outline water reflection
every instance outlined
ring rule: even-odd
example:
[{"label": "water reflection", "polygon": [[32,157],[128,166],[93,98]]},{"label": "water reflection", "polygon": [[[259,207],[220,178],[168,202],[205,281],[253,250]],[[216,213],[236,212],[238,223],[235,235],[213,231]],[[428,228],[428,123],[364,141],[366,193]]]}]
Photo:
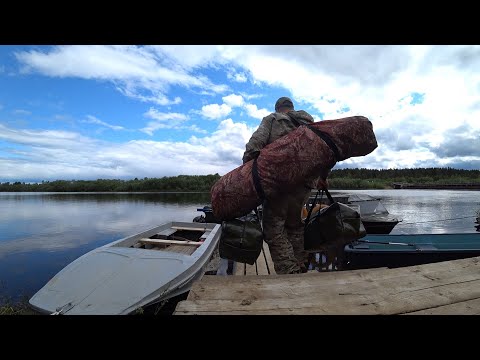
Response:
[{"label": "water reflection", "polygon": [[0,196],[0,236],[0,257],[13,252],[20,252],[40,250],[69,249],[89,243],[96,245],[104,239],[110,239],[114,236],[121,237],[170,221],[190,221],[199,214],[195,209],[203,206],[210,199],[204,194],[142,194],[36,194]]},{"label": "water reflection", "polygon": [[362,193],[381,198],[383,204],[391,214],[396,214],[404,219],[392,230],[391,234],[448,233],[467,233],[476,232],[474,225],[475,214],[476,210],[480,209],[480,191],[460,190],[410,190],[403,189],[399,190],[353,190],[347,192],[356,193]]},{"label": "water reflection", "polygon": [[[193,218],[203,213],[196,210],[210,203],[210,193],[0,193],[0,303],[5,296],[17,299],[21,295],[31,296],[61,269],[80,256],[97,247],[122,238],[170,221],[184,221],[191,222]],[[348,193],[362,193],[381,198],[383,204],[391,214],[396,214],[404,220],[393,229],[392,234],[437,233],[476,232],[475,224],[476,210],[480,210],[480,191],[418,190],[355,190]]]},{"label": "water reflection", "polygon": [[210,194],[205,192],[193,193],[153,193],[149,192],[129,193],[77,193],[73,192],[43,193],[36,192],[16,193],[0,192],[0,196],[5,200],[39,202],[84,202],[121,202],[125,201],[132,202],[172,203],[185,204],[190,204],[204,202],[210,200]]}]

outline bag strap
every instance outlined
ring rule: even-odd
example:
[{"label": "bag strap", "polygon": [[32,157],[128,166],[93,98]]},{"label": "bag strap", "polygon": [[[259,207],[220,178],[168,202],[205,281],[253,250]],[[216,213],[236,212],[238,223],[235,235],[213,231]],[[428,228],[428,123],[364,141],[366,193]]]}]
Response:
[{"label": "bag strap", "polygon": [[[331,204],[335,203],[334,199],[332,197],[327,189],[324,190],[328,198],[331,203]],[[339,210],[340,218],[339,216],[342,226],[342,228],[344,228],[344,224],[342,212],[340,211]]]},{"label": "bag strap", "polygon": [[[311,217],[311,214],[315,205],[317,198],[320,193],[320,190],[318,190],[316,194],[312,205],[308,211],[307,217],[306,217],[304,225],[304,229],[307,226]],[[323,191],[322,189],[322,193],[320,197],[320,202],[323,196]]]},{"label": "bag strap", "polygon": [[252,165],[252,176],[254,184],[255,189],[258,195],[262,201],[262,203],[265,198],[265,195],[262,186],[260,182],[260,177],[258,171],[257,158],[255,158]]},{"label": "bag strap", "polygon": [[321,192],[325,191],[325,193],[327,197],[331,203],[332,204],[336,202],[334,200],[327,189],[323,189],[325,190],[321,190],[323,191]]},{"label": "bag strap", "polygon": [[333,204],[336,202],[331,195],[327,189],[322,189],[324,190],[318,190],[316,194],[312,205],[308,212],[307,216],[305,220],[304,229],[307,226],[311,217],[311,214],[315,205],[317,198],[321,191],[320,201],[321,200],[323,196],[323,193],[324,191],[331,204]]},{"label": "bag strap", "polygon": [[313,208],[319,193],[320,193],[319,189],[316,194],[312,205],[308,211],[307,216],[305,220],[304,227],[305,230],[309,222]]},{"label": "bag strap", "polygon": [[264,239],[263,225],[262,220],[263,220],[260,216],[258,210],[257,206],[256,208],[255,206],[254,211],[257,217],[258,222],[259,220],[260,227],[262,230],[262,235]]}]

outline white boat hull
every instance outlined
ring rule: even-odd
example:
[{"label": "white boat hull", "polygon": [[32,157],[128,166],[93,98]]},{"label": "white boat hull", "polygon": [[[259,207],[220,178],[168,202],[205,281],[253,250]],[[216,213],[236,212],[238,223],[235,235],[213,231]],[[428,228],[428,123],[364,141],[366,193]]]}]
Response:
[{"label": "white boat hull", "polygon": [[[122,315],[131,313],[140,307],[162,301],[190,290],[192,283],[201,278],[220,237],[221,229],[219,224],[173,222],[156,227],[145,232],[116,241],[88,252],[68,265],[57,274],[29,300],[30,305],[41,312],[49,313],[89,315],[100,314]],[[152,246],[150,238],[160,233],[169,234],[175,226],[188,233],[189,228],[204,241],[195,245],[192,254],[171,251],[173,245],[163,244],[169,240],[159,240],[161,248]],[[171,240],[176,247],[182,248],[177,240]],[[148,244],[138,248],[143,239]]]}]

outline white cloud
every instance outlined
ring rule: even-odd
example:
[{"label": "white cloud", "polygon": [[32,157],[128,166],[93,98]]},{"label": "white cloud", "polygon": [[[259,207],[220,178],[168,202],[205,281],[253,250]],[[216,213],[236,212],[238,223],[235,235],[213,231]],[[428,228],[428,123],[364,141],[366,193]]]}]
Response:
[{"label": "white cloud", "polygon": [[10,128],[4,125],[0,124],[0,139],[13,143],[34,147],[64,149],[76,150],[85,145],[95,145],[98,141],[87,138],[79,134],[72,132],[56,130],[19,130]]},{"label": "white cloud", "polygon": [[223,174],[232,170],[242,164],[242,157],[245,150],[245,146],[254,130],[254,128],[249,128],[245,123],[236,123],[231,119],[227,119],[220,122],[216,131],[210,136],[199,139],[195,137],[190,138],[190,142],[194,145],[205,146],[205,148],[214,150],[214,155],[209,159],[215,164],[221,165],[222,169],[219,173]]},{"label": "white cloud", "polygon": [[185,126],[180,128],[191,131],[197,133],[203,134],[207,134],[209,133],[205,130],[200,128],[196,125],[193,125],[189,126]]},{"label": "white cloud", "polygon": [[271,113],[272,112],[266,109],[258,109],[256,105],[252,104],[248,104],[244,106],[249,116],[254,117],[252,118],[260,119],[260,120]]},{"label": "white cloud", "polygon": [[91,115],[87,115],[87,119],[85,120],[81,120],[81,122],[88,123],[96,124],[109,128],[113,130],[125,130],[124,126],[112,125],[100,120],[94,116]]},{"label": "white cloud", "polygon": [[[267,103],[273,105],[279,93],[291,94],[297,109],[308,108],[316,120],[338,118],[353,115],[365,115],[371,120],[379,141],[379,148],[368,156],[345,161],[337,166],[355,166],[373,168],[408,167],[419,165],[477,164],[480,158],[476,143],[480,129],[480,46],[393,45],[381,46],[242,45],[228,46],[144,46],[58,46],[47,52],[32,51],[16,53],[26,71],[35,71],[50,76],[63,77],[70,76],[111,81],[127,96],[165,106],[188,102],[187,97],[180,98],[172,89],[178,86],[189,90],[196,95],[230,94],[222,97],[223,104],[207,104],[198,113],[209,119],[225,119],[236,108],[259,120],[271,112],[263,107]],[[251,131],[246,125],[225,120],[211,136],[199,139],[203,142],[213,139],[222,142],[224,158],[206,157],[210,162],[215,158],[217,168],[228,168],[241,154]],[[202,133],[201,124],[186,124],[187,116],[177,113],[163,113],[151,108],[144,116],[154,120],[141,130],[150,134],[161,128],[189,129]],[[220,72],[215,74],[216,79],[220,77],[222,70],[235,88],[214,82],[206,76],[213,69]],[[247,85],[235,82],[244,75],[249,77],[248,87],[252,94],[242,92]],[[424,94],[422,102],[415,105],[411,103],[413,93]],[[190,145],[198,140],[193,136]],[[459,149],[463,143],[466,149]]]},{"label": "white cloud", "polygon": [[232,109],[229,105],[225,104],[217,105],[219,104],[210,104],[208,105],[202,106],[201,113],[204,117],[211,119],[218,119],[227,116],[232,110]]},{"label": "white cloud", "polygon": [[[50,51],[44,52],[35,50],[15,52],[18,61],[23,65],[22,72],[26,73],[34,71],[52,77],[76,77],[86,79],[95,79],[112,81],[123,94],[144,101],[149,101],[163,105],[172,103],[164,95],[171,85],[176,85],[188,88],[196,87],[219,93],[226,91],[229,86],[213,83],[203,75],[197,76],[189,74],[188,68],[194,65],[196,61],[203,61],[211,55],[200,56],[197,60],[192,56],[182,60],[182,66],[175,65],[166,55],[171,55],[167,48],[164,52],[158,51],[161,47],[115,46],[93,45],[76,45],[72,46],[55,46]],[[185,51],[190,54],[195,53],[192,48],[185,47]],[[175,99],[173,103],[178,103],[180,100]],[[152,95],[144,94],[145,90]]]},{"label": "white cloud", "polygon": [[230,94],[230,95],[222,97],[222,99],[224,102],[226,104],[231,107],[238,107],[244,105],[244,100],[242,96],[240,95]]},{"label": "white cloud", "polygon": [[235,80],[238,82],[246,82],[247,80],[247,78],[245,74],[241,73],[242,74],[235,74]]},{"label": "white cloud", "polygon": [[218,56],[221,50],[218,46],[212,45],[192,45],[188,46],[180,45],[163,45],[159,46],[154,46],[153,49],[161,56],[167,55],[172,64],[183,67],[181,68],[189,69],[199,67],[204,67],[213,64],[219,60]]},{"label": "white cloud", "polygon": [[243,96],[243,98],[249,100],[265,97],[265,95],[261,94],[248,94],[240,92],[241,96]]},{"label": "white cloud", "polygon": [[[328,120],[353,115],[363,115],[370,118],[375,130],[394,129],[398,134],[407,134],[399,139],[395,146],[410,149],[399,152],[393,151],[382,161],[372,161],[376,156],[365,157],[371,166],[384,167],[430,162],[434,165],[449,162],[438,158],[422,144],[437,146],[449,136],[448,132],[463,121],[478,130],[480,125],[477,120],[479,115],[480,75],[479,46],[279,46],[263,46],[226,48],[223,55],[239,66],[245,68],[255,83],[288,89],[296,103],[309,104]],[[414,105],[409,101],[413,92],[425,94],[423,103]],[[418,134],[408,142],[407,136],[420,127],[424,129],[423,134]],[[381,146],[388,149],[392,144],[386,143]],[[404,122],[411,117],[413,122]],[[355,159],[356,164],[364,159]]]},{"label": "white cloud", "polygon": [[[186,142],[133,140],[119,144],[91,139],[72,132],[58,131],[37,131],[21,129],[12,129],[0,124],[0,140],[6,140],[16,146],[21,146],[16,152],[16,158],[0,158],[1,178],[8,180],[21,179],[25,181],[36,180],[76,179],[119,178],[175,176],[179,174],[190,174],[195,175],[219,173],[224,174],[241,165],[241,161],[246,143],[254,130],[243,123],[234,123],[230,118],[219,123],[217,129],[209,136],[199,138],[194,136]],[[158,113],[159,118],[167,118]]]},{"label": "white cloud", "polygon": [[246,74],[243,72],[235,72],[237,71],[233,69],[233,70],[227,73],[227,78],[237,82],[242,83],[247,82],[248,79]]},{"label": "white cloud", "polygon": [[189,118],[186,115],[178,113],[166,113],[160,112],[156,109],[154,108],[150,108],[144,115],[147,117],[160,121],[183,121]]},{"label": "white cloud", "polygon": [[149,135],[153,135],[153,132],[159,129],[180,129],[181,125],[184,121],[188,120],[188,116],[180,113],[167,113],[159,112],[156,108],[151,108],[143,115],[148,118],[154,119],[154,121],[148,122],[147,126],[139,130]]},{"label": "white cloud", "polygon": [[147,96],[143,95],[138,92],[137,89],[129,89],[128,87],[124,88],[116,86],[117,90],[120,91],[123,95],[139,100],[143,102],[149,102],[164,106],[180,104],[182,100],[177,96],[172,100],[170,99],[162,93],[158,91],[152,91],[155,95]]},{"label": "white cloud", "polygon": [[17,110],[13,110],[13,114],[23,116],[27,115],[31,115],[31,112],[27,110],[19,109],[15,109]]}]

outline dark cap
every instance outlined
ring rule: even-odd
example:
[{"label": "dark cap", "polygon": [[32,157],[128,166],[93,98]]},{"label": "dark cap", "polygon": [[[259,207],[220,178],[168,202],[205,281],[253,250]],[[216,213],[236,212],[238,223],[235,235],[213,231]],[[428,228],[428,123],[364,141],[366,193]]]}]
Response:
[{"label": "dark cap", "polygon": [[293,103],[291,99],[287,97],[282,97],[278,99],[275,104],[275,111],[283,107],[291,108],[293,111],[294,107]]}]

